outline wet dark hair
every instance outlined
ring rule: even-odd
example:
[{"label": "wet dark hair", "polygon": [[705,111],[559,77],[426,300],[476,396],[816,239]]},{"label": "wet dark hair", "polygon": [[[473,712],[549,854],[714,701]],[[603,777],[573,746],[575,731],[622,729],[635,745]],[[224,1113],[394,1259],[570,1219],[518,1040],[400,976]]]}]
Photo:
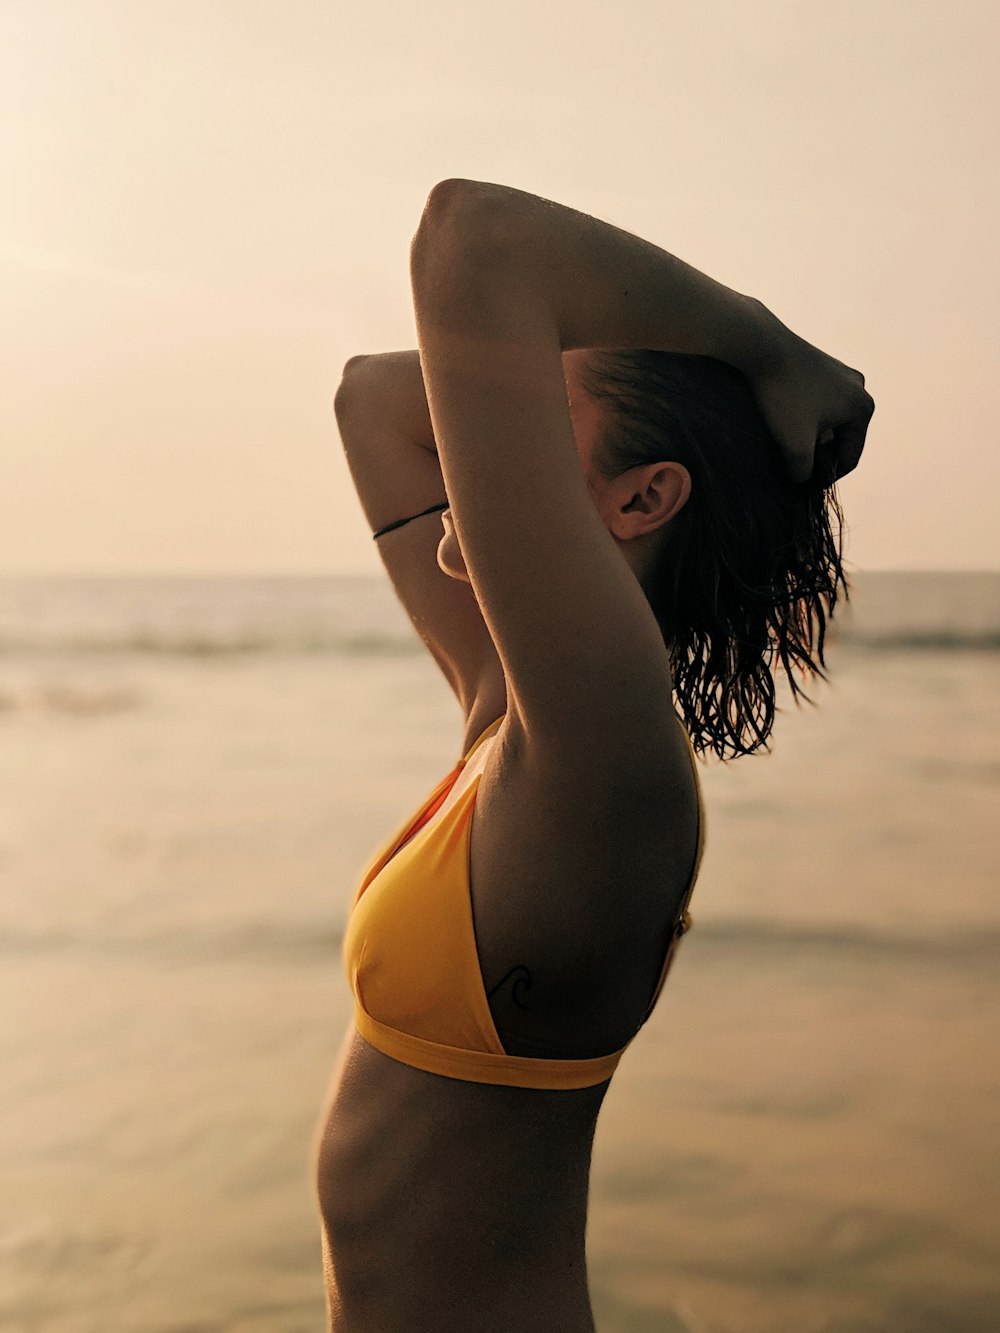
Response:
[{"label": "wet dark hair", "polygon": [[796,678],[815,674],[825,681],[824,637],[841,586],[845,600],[851,596],[842,563],[843,514],[834,490],[834,459],[820,448],[811,481],[794,483],[740,370],[707,356],[644,350],[591,352],[579,377],[588,394],[612,407],[595,452],[594,464],[609,481],[635,466],[670,460],[686,466],[693,484],[688,501],[667,526],[664,542],[644,587],[670,654],[677,705],[696,751],[712,750],[723,760],[765,749],[775,718],[775,669],[781,663],[795,699],[813,703]]}]

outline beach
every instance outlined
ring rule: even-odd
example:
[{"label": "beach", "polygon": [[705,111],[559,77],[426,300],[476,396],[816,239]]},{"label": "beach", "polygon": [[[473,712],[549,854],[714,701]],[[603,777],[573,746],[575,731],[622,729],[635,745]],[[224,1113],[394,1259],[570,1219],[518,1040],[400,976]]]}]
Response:
[{"label": "beach", "polygon": [[[318,1228],[310,1155],[324,1093],[352,1011],[339,949],[349,898],[372,851],[456,761],[462,720],[445,682],[379,581],[327,580],[8,582],[0,599],[2,1049],[5,1081],[0,1138],[0,1328],[18,1333],[320,1333],[325,1324]],[[601,1112],[595,1144],[588,1232],[589,1279],[599,1333],[926,1333],[1000,1328],[1000,1064],[997,797],[1000,787],[997,576],[869,576],[857,593],[860,628],[830,645],[830,683],[809,687],[817,707],[797,709],[783,696],[770,754],[700,765],[707,813],[705,854],[686,935],[655,1014],[624,1057]]]}]

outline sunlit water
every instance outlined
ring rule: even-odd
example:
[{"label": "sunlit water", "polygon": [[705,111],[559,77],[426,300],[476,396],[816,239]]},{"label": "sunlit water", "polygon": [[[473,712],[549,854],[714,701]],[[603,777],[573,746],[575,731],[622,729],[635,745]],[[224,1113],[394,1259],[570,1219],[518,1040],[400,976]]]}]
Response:
[{"label": "sunlit water", "polygon": [[[461,747],[461,719],[450,693],[383,582],[336,580],[16,581],[0,585],[2,1059],[0,1234],[0,1328],[16,1333],[319,1333],[324,1301],[308,1153],[323,1093],[350,1012],[338,947],[349,897],[372,850],[452,765]],[[624,1059],[601,1116],[595,1152],[587,1253],[598,1329],[749,1333],[1000,1329],[1000,1025],[997,1018],[1000,903],[996,831],[1000,780],[1000,576],[868,575],[829,651],[830,683],[811,690],[818,706],[796,710],[784,695],[770,754],[703,768],[708,841],[688,935],[656,1014]]]}]

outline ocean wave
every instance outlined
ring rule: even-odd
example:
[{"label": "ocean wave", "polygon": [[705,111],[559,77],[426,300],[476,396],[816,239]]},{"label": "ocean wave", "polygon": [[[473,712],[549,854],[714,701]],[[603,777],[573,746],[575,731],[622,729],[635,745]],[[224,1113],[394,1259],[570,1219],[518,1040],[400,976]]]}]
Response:
[{"label": "ocean wave", "polygon": [[[290,961],[337,962],[342,945],[343,931],[335,922],[324,919],[294,923],[263,920],[228,927],[178,926],[107,932],[92,928],[0,929],[0,954],[9,958],[69,953],[82,957],[158,959],[165,962]],[[1000,927],[993,923],[956,929],[912,929],[905,932],[843,924],[815,925],[767,919],[723,918],[697,920],[686,940],[693,941],[699,952],[743,955],[751,963],[755,955],[793,960],[821,954],[859,961],[968,965],[983,963],[992,973],[1000,959]]]},{"label": "ocean wave", "polygon": [[[423,644],[388,580],[378,575],[147,577],[26,576],[0,577],[0,655],[14,656],[41,651],[56,654],[138,654],[198,658],[239,657],[274,654],[314,654],[358,658],[401,657],[423,653]],[[828,622],[830,650],[859,648],[866,651],[1000,650],[1000,572],[854,572],[854,592]]]},{"label": "ocean wave", "polygon": [[415,655],[425,650],[423,643],[415,634],[361,633],[347,635],[312,633],[300,635],[257,633],[213,635],[209,633],[180,633],[124,630],[119,634],[17,635],[0,635],[0,656],[15,656],[40,652],[64,655],[106,655],[125,654],[175,656],[197,658],[254,655],[331,655],[345,657],[394,657]]},{"label": "ocean wave", "polygon": [[0,713],[15,713],[24,715],[67,714],[78,716],[97,716],[127,711],[144,706],[147,697],[141,692],[127,687],[106,687],[59,683],[33,685],[17,690],[0,689]]},{"label": "ocean wave", "polygon": [[955,961],[1000,960],[1000,927],[994,923],[960,928],[933,928],[928,924],[906,930],[859,926],[853,923],[814,924],[755,918],[722,918],[696,922],[690,938],[699,937],[706,945],[751,952],[780,952],[790,955],[818,951],[861,957],[884,958],[890,956],[916,961],[944,959]]},{"label": "ocean wave", "polygon": [[285,922],[258,921],[225,928],[188,925],[129,930],[119,927],[111,931],[83,927],[24,929],[8,926],[0,928],[0,956],[21,957],[56,954],[74,954],[84,957],[161,959],[165,961],[247,959],[270,957],[278,961],[289,958],[303,959],[311,956],[324,959],[339,954],[343,933],[328,921],[296,925]]},{"label": "ocean wave", "polygon": [[921,631],[899,631],[882,634],[877,632],[855,633],[840,631],[838,635],[832,636],[834,643],[840,641],[847,645],[875,651],[950,650],[997,651],[1000,647],[1000,630],[938,630]]},{"label": "ocean wave", "polygon": [[[0,635],[0,656],[14,657],[38,653],[73,656],[144,655],[198,659],[250,656],[321,655],[350,658],[391,658],[415,656],[426,650],[417,633],[372,632],[347,634],[311,632],[298,635],[266,632],[225,634],[161,632],[124,630],[118,634]],[[857,632],[841,629],[830,631],[827,642],[829,652],[836,652],[839,647],[875,652],[963,651],[992,652],[1000,651],[1000,630],[937,630],[878,632]]]}]

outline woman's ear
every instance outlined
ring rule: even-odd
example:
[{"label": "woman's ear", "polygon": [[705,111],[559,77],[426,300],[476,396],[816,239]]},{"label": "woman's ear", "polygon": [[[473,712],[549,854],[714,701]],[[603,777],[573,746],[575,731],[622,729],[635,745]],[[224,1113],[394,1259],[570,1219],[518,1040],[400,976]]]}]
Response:
[{"label": "woman's ear", "polygon": [[691,494],[691,477],[686,467],[679,463],[670,461],[639,466],[631,469],[615,480],[616,501],[612,521],[612,533],[621,540],[630,540],[656,530],[679,513]]}]

